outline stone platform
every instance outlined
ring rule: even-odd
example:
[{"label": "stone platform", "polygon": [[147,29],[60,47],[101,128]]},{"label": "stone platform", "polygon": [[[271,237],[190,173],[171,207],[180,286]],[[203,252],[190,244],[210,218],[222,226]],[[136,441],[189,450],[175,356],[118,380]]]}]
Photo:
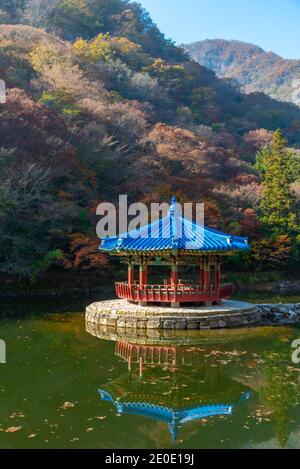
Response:
[{"label": "stone platform", "polygon": [[195,330],[200,329],[205,330],[244,327],[255,325],[261,323],[261,313],[256,306],[248,303],[227,300],[222,302],[222,304],[208,307],[197,307],[193,306],[189,307],[171,308],[155,306],[146,306],[144,307],[129,303],[125,300],[111,300],[94,303],[87,307],[86,312],[86,322],[99,326],[129,330],[147,329],[152,330]]}]

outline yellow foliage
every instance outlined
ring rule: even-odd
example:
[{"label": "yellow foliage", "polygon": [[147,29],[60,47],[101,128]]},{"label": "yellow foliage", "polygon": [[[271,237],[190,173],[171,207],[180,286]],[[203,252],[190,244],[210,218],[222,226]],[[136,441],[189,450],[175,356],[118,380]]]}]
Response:
[{"label": "yellow foliage", "polygon": [[74,44],[74,48],[78,55],[86,62],[92,62],[96,63],[99,59],[108,60],[112,57],[114,52],[113,50],[111,38],[109,33],[103,34],[101,33],[91,41],[87,41],[81,38],[77,40]]},{"label": "yellow foliage", "polygon": [[138,52],[142,50],[141,46],[131,41],[125,37],[116,37],[112,39],[112,43],[118,52],[125,55]]},{"label": "yellow foliage", "polygon": [[184,71],[184,67],[182,65],[176,64],[168,64],[165,60],[161,59],[156,59],[150,66],[145,68],[145,71],[149,72],[153,72],[161,75],[173,73],[182,72]]},{"label": "yellow foliage", "polygon": [[73,61],[70,55],[64,54],[55,46],[51,44],[41,43],[31,52],[29,54],[29,58],[32,65],[35,70],[40,73],[44,71],[46,67],[47,68],[57,64],[62,65],[69,66],[73,64]]},{"label": "yellow foliage", "polygon": [[141,46],[131,41],[125,37],[116,37],[112,38],[109,33],[103,34],[102,33],[90,41],[87,41],[81,38],[74,43],[74,48],[77,54],[87,63],[93,62],[96,63],[99,59],[108,60],[114,56],[115,54],[123,56],[133,55],[142,51]]}]

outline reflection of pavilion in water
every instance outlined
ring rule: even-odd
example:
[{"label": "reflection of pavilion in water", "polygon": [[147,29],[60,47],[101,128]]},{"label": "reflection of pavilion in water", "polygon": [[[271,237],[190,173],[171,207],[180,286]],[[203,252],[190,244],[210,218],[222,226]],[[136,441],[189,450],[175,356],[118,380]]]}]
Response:
[{"label": "reflection of pavilion in water", "polygon": [[205,350],[198,347],[182,347],[134,344],[120,341],[116,343],[116,355],[128,363],[128,373],[122,375],[103,387],[99,392],[102,400],[111,402],[115,407],[119,415],[133,415],[147,417],[162,422],[167,423],[174,442],[176,441],[179,428],[188,422],[201,420],[216,416],[232,415],[242,402],[249,399],[251,394],[246,387],[226,375],[215,361],[207,355]]}]

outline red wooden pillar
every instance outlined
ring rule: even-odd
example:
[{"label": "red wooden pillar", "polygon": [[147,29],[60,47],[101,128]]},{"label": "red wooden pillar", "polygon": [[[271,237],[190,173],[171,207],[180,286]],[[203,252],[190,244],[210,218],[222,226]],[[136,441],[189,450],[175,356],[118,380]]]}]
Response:
[{"label": "red wooden pillar", "polygon": [[203,290],[204,290],[205,280],[205,276],[204,265],[202,262],[200,265],[200,289]]},{"label": "red wooden pillar", "polygon": [[130,286],[134,285],[134,266],[133,264],[129,264],[128,267],[128,285]]},{"label": "red wooden pillar", "polygon": [[217,262],[215,268],[215,288],[216,290],[220,288],[221,272],[220,267],[221,269],[220,262]]},{"label": "red wooden pillar", "polygon": [[176,263],[171,265],[171,286],[174,288],[173,301],[171,301],[171,307],[175,308],[179,308],[180,307],[180,303],[178,301],[177,292],[177,288],[179,280],[178,270],[178,266]]},{"label": "red wooden pillar", "polygon": [[171,285],[174,286],[178,285],[178,266],[176,264],[172,264],[171,269]]},{"label": "red wooden pillar", "polygon": [[148,268],[147,264],[140,264],[140,271],[139,280],[140,288],[141,288],[146,285],[147,285],[148,281]]},{"label": "red wooden pillar", "polygon": [[210,289],[211,282],[210,275],[210,264],[211,263],[207,262],[204,267],[204,288],[206,289]]},{"label": "red wooden pillar", "polygon": [[221,301],[220,294],[221,273],[221,266],[219,261],[218,261],[215,266],[215,290],[217,297],[217,301],[219,302]]}]

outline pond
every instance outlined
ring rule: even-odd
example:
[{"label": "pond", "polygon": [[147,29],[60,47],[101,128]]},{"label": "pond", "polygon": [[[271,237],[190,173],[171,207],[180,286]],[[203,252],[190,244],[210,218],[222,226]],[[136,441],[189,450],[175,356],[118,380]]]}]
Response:
[{"label": "pond", "polygon": [[45,312],[22,305],[22,315],[0,320],[0,339],[5,340],[7,351],[7,364],[0,364],[0,448],[104,448],[108,449],[157,448],[300,448],[300,366],[292,363],[292,341],[300,337],[300,328],[261,328],[225,331],[199,331],[180,333],[153,333],[147,336],[139,336],[86,326],[81,305],[70,312],[60,306],[60,313],[53,312],[53,306]]}]

